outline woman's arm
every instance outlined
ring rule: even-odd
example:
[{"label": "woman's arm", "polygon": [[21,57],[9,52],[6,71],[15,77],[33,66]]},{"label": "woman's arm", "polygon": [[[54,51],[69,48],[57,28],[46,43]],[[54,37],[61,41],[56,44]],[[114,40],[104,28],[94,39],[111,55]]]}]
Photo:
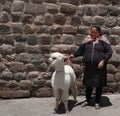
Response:
[{"label": "woman's arm", "polygon": [[74,57],[82,56],[84,54],[85,50],[85,45],[86,43],[83,44],[82,43],[78,49],[77,49],[73,55],[74,55]]},{"label": "woman's arm", "polygon": [[75,57],[82,56],[84,52],[85,48],[85,44],[81,44],[79,48],[75,51],[75,53],[69,55],[68,60],[70,60],[70,61]]},{"label": "woman's arm", "polygon": [[104,53],[105,59],[104,60],[106,61],[111,57],[113,52],[110,44],[109,44],[105,42],[104,41],[104,46],[105,48]]}]

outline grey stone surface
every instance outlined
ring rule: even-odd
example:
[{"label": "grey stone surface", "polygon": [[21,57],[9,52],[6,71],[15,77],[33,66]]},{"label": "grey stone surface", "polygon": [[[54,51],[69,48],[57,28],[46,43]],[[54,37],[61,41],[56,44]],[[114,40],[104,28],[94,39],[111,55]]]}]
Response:
[{"label": "grey stone surface", "polygon": [[110,95],[103,95],[102,98],[102,103],[101,101],[102,106],[101,109],[97,110],[93,107],[95,106],[90,106],[84,107],[84,108],[80,106],[81,104],[84,100],[84,96],[82,96],[78,97],[78,104],[77,102],[74,106],[72,99],[72,97],[69,98],[69,106],[70,112],[69,114],[65,114],[64,111],[64,107],[63,109],[61,104],[61,108],[59,112],[60,113],[54,113],[54,103],[55,99],[53,97],[51,98],[39,98],[21,99],[4,100],[0,100],[0,115],[3,116],[95,116],[93,115],[98,116],[119,116],[120,114],[120,109],[119,111],[120,105],[120,94],[112,94]]}]

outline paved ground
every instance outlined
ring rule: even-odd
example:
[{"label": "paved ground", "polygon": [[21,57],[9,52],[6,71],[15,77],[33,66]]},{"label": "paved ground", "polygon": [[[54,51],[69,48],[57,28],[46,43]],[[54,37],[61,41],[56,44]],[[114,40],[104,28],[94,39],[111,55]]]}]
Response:
[{"label": "paved ground", "polygon": [[[78,99],[78,103],[74,104],[73,100],[72,102],[72,97],[69,98],[69,107],[70,113],[68,114],[64,114],[64,109],[62,103],[60,106],[59,111],[56,115],[53,110],[54,106],[54,98],[36,98],[20,99],[4,100],[0,100],[0,116],[67,116],[65,115],[70,116],[105,116],[120,116],[120,94],[113,94],[111,95],[103,95],[101,105],[102,105],[101,109],[97,110],[94,107],[92,102],[91,106],[84,107],[84,108],[80,106],[82,102],[83,102],[85,97],[83,96],[79,96]],[[94,102],[94,97],[93,100]]]}]

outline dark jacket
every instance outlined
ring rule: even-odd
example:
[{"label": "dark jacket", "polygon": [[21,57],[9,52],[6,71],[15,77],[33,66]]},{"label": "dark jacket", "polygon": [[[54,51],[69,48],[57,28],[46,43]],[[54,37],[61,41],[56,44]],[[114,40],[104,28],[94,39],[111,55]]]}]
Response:
[{"label": "dark jacket", "polygon": [[[85,65],[85,70],[84,74],[83,83],[84,84],[87,86],[94,87],[98,87],[105,86],[107,82],[107,71],[106,67],[108,59],[111,57],[112,53],[111,45],[108,43],[102,40],[97,40],[99,41],[95,43],[94,41],[92,42],[87,42],[80,45],[80,46],[74,54],[75,57],[82,56],[83,56],[83,61]],[[102,69],[100,69],[99,70],[98,65],[101,60],[104,60],[105,62],[105,63]]]}]

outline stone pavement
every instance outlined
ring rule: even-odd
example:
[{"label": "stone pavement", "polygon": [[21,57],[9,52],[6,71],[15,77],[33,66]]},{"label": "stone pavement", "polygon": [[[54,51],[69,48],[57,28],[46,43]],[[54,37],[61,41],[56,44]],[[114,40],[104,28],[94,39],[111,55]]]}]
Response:
[{"label": "stone pavement", "polygon": [[48,98],[34,98],[20,99],[2,100],[1,98],[0,103],[0,116],[67,116],[95,116],[120,116],[120,94],[112,94],[108,95],[104,95],[102,96],[101,105],[102,106],[101,109],[97,110],[95,109],[93,104],[94,100],[94,97],[91,103],[91,106],[84,107],[84,108],[80,106],[81,104],[85,99],[85,97],[83,96],[79,96],[78,99],[78,103],[74,104],[74,103],[71,96],[69,98],[69,108],[70,112],[69,114],[65,114],[63,104],[61,104],[59,108],[59,112],[58,113],[54,113],[54,101],[55,101],[54,97]]}]

